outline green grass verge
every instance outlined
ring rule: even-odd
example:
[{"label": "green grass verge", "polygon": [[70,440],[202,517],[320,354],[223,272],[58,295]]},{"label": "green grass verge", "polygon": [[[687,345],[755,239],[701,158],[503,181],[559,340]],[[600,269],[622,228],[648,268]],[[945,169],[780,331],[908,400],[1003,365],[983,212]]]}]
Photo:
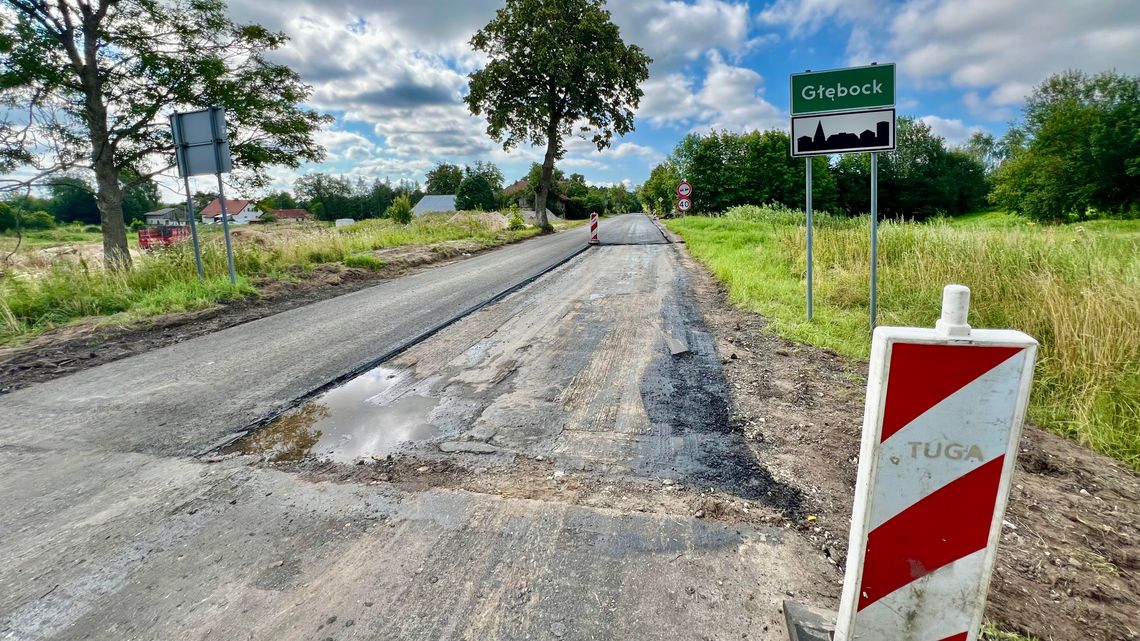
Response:
[{"label": "green grass verge", "polygon": [[[1114,221],[1106,225],[1030,226],[977,226],[941,221],[927,224],[883,222],[880,226],[880,325],[932,326],[939,314],[941,289],[947,283],[962,283],[972,288],[971,324],[978,327],[1017,328],[1042,342],[1029,414],[1036,423],[1140,469],[1140,299],[1140,221]],[[665,222],[686,240],[689,251],[727,285],[733,302],[767,316],[774,331],[794,340],[829,348],[851,357],[867,358],[870,344],[868,316],[869,221],[820,215],[815,233],[815,323],[805,321],[806,232],[801,212],[744,206],[719,217],[689,217]]]},{"label": "green grass verge", "polygon": [[981,632],[981,638],[984,641],[1040,641],[1037,637],[1025,635],[1019,633],[1003,631],[993,623],[987,621],[983,626]]},{"label": "green grass verge", "polygon": [[[318,264],[336,264],[372,270],[382,269],[384,262],[370,252],[387,248],[465,240],[489,247],[537,235],[537,228],[512,231],[491,229],[477,214],[451,222],[450,216],[425,216],[405,226],[386,220],[371,220],[340,228],[322,225],[240,226],[233,230],[235,267],[239,275],[238,284],[230,286],[221,234],[212,229],[203,230],[203,255],[207,279],[199,281],[189,242],[136,258],[132,269],[124,273],[109,272],[85,262],[60,262],[40,273],[15,273],[0,280],[0,345],[15,345],[54,327],[96,318],[103,322],[126,322],[160,314],[198,310],[225,301],[257,293],[251,276],[293,279],[312,270]],[[81,229],[77,233],[65,230],[49,230],[36,237],[39,246],[91,241]]]}]

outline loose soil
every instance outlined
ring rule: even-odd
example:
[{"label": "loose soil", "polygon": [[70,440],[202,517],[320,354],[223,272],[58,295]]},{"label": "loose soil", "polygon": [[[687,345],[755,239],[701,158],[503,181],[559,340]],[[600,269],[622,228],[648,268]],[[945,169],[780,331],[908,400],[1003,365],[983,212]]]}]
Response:
[{"label": "loose soil", "polygon": [[[1044,641],[1097,640],[1135,640],[1140,632],[1140,477],[1120,463],[1032,425],[1026,425],[985,616],[1004,630],[1031,635]],[[740,310],[728,303],[727,292],[706,270],[692,262],[696,294],[723,359],[732,396],[733,422],[746,433],[760,461],[781,481],[802,490],[810,524],[805,533],[842,567],[845,562],[848,530],[857,470],[867,366],[826,350],[792,343],[771,333],[760,315]]]},{"label": "loose soil", "polygon": [[0,395],[38,383],[231,327],[278,313],[366,288],[384,280],[405,276],[498,247],[467,240],[459,240],[433,244],[397,247],[371,252],[385,264],[381,269],[373,271],[346,267],[338,263],[320,265],[309,273],[299,271],[290,278],[261,276],[252,282],[259,292],[253,296],[225,302],[200,311],[162,315],[123,324],[114,324],[104,319],[95,319],[53,329],[20,346],[0,349]]}]

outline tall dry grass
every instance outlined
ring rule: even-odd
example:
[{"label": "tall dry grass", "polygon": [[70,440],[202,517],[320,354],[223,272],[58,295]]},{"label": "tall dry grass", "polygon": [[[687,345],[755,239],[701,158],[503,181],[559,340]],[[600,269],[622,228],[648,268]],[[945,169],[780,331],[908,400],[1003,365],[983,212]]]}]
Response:
[{"label": "tall dry grass", "polygon": [[140,317],[206,308],[222,301],[257,293],[250,276],[297,279],[317,265],[333,263],[375,269],[383,266],[382,260],[369,252],[403,245],[422,245],[465,239],[489,246],[532,235],[538,231],[496,229],[478,216],[452,221],[446,216],[428,216],[403,226],[386,220],[370,220],[339,229],[324,225],[241,227],[234,230],[234,261],[239,277],[236,286],[229,283],[223,241],[213,228],[203,234],[203,256],[206,278],[199,281],[190,245],[186,243],[139,257],[129,272],[109,272],[87,261],[60,261],[33,274],[13,274],[0,280],[0,345],[16,343],[56,326],[91,318],[129,321]]},{"label": "tall dry grass", "polygon": [[[962,228],[944,221],[924,224],[885,222],[880,223],[879,289],[880,325],[931,326],[939,313],[941,289],[947,283],[961,283],[972,288],[970,323],[977,327],[1016,328],[1033,336],[1042,343],[1029,415],[1035,422],[1140,468],[1140,228],[1108,231],[1075,226],[1000,229]],[[830,347],[852,356],[866,357],[869,349],[869,220],[820,216],[814,238],[817,323],[806,324],[802,305],[806,262],[805,228],[798,212],[743,207],[721,219],[688,218],[670,224],[687,240],[690,251],[719,275],[726,274],[732,295],[741,303],[775,317],[773,328],[797,339]],[[749,237],[753,245],[745,250],[735,239]]]}]

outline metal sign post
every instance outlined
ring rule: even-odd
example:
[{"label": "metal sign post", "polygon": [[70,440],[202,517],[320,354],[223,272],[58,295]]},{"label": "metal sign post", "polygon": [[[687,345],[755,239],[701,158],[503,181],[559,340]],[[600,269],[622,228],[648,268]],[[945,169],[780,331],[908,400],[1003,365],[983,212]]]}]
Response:
[{"label": "metal sign post", "polygon": [[806,191],[805,195],[806,205],[806,221],[807,267],[806,271],[807,289],[807,321],[813,321],[813,217],[812,194],[812,157],[805,158],[806,166]]},{"label": "metal sign post", "polygon": [[[214,143],[213,147],[217,170],[216,174],[218,185],[219,203],[222,217],[229,278],[231,285],[236,284],[236,278],[228,219],[222,176],[220,169],[223,164],[221,142],[225,139],[224,124],[224,118],[219,123],[219,118],[213,117],[210,122]],[[226,150],[227,162],[229,154],[227,146]]]},{"label": "metal sign post", "polygon": [[877,270],[878,238],[877,231],[878,209],[878,183],[877,179],[878,167],[878,152],[871,152],[871,216],[870,261],[870,325],[872,332],[877,325]]},{"label": "metal sign post", "polygon": [[873,64],[868,66],[817,72],[808,71],[790,76],[791,109],[791,157],[806,157],[807,279],[807,319],[813,320],[813,265],[812,156],[871,152],[871,246],[870,269],[870,326],[873,331],[877,323],[877,244],[878,195],[877,172],[879,151],[893,151],[896,147],[895,64]]},{"label": "metal sign post", "polygon": [[[218,106],[199,111],[172,114],[170,119],[174,138],[176,157],[180,175],[186,179],[188,204],[193,222],[192,200],[189,188],[188,176],[212,174],[217,176],[230,283],[236,285],[236,276],[221,174],[230,172],[232,168],[228,138],[226,134],[224,111]],[[203,274],[195,227],[192,221],[192,232],[194,236],[196,257],[200,274]]]},{"label": "metal sign post", "polygon": [[677,208],[683,215],[691,208],[692,202],[691,198],[693,191],[691,184],[687,180],[684,179],[675,186],[675,192],[678,198]]},{"label": "metal sign post", "polygon": [[200,279],[204,279],[204,271],[201,254],[199,240],[196,228],[196,213],[194,212],[193,201],[190,189],[189,176],[183,175],[186,193],[188,220],[191,230],[192,242],[196,265],[198,275]]}]

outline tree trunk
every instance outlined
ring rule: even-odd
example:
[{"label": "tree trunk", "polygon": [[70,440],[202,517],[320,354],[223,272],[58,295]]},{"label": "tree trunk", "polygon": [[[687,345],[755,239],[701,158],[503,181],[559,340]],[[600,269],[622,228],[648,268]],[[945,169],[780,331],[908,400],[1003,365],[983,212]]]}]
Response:
[{"label": "tree trunk", "polygon": [[119,173],[111,159],[100,157],[94,161],[97,190],[96,199],[100,214],[103,239],[104,261],[107,269],[117,270],[130,268],[131,260],[127,241],[126,228],[123,210],[123,199],[121,186],[119,182]]},{"label": "tree trunk", "polygon": [[[556,133],[548,133],[548,144],[542,168],[540,186],[536,196],[535,208],[538,225],[543,231],[553,231],[553,227],[547,219],[546,210],[546,205],[552,181],[554,162],[558,143]],[[553,126],[551,132],[556,132]]]},{"label": "tree trunk", "polygon": [[77,68],[84,95],[85,117],[88,127],[92,153],[92,166],[96,179],[96,198],[101,220],[105,267],[112,270],[129,269],[131,264],[122,205],[123,200],[119,169],[115,165],[115,150],[111,138],[108,115],[103,92],[103,83],[98,64],[98,45],[102,38],[101,21],[105,18],[108,5],[101,5],[95,13],[84,12],[82,28],[84,38],[82,55],[73,48],[68,52]]}]

